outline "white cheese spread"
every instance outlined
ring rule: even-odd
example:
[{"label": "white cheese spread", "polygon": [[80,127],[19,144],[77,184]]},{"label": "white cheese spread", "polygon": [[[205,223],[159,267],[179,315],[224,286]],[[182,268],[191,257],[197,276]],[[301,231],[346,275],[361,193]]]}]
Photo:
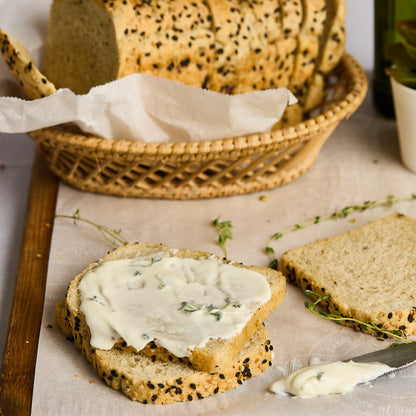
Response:
[{"label": "white cheese spread", "polygon": [[281,379],[276,381],[270,386],[270,390],[274,393],[284,394],[289,393],[299,397],[312,397],[329,394],[341,394],[353,391],[355,386],[360,383],[366,383],[380,376],[392,368],[387,365],[380,363],[362,363],[351,361],[346,362],[342,361],[336,361],[332,363],[315,365],[298,370]]},{"label": "white cheese spread", "polygon": [[356,385],[360,383],[366,383],[378,377],[392,368],[382,363],[373,363],[353,362],[354,361],[343,362],[337,361],[332,363],[322,364],[302,368],[275,382],[270,386],[270,390],[275,393],[283,394],[288,393],[302,398],[331,394],[341,394],[353,391]]},{"label": "white cheese spread", "polygon": [[189,356],[191,350],[205,345],[210,338],[228,339],[241,331],[259,306],[267,302],[271,296],[270,287],[265,277],[258,272],[224,263],[214,258],[200,259],[169,257],[165,254],[148,257],[105,261],[82,276],[79,286],[81,300],[80,309],[85,315],[87,324],[91,333],[91,345],[96,348],[109,350],[121,337],[129,345],[139,351],[152,340],[179,357]]}]

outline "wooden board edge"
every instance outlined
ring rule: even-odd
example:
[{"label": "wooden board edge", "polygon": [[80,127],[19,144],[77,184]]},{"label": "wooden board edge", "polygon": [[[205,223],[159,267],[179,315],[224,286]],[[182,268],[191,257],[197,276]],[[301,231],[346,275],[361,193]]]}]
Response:
[{"label": "wooden board edge", "polygon": [[9,416],[17,416],[30,415],[39,335],[43,311],[47,273],[54,217],[59,184],[59,180],[49,169],[46,162],[38,151],[34,157],[23,232],[15,281],[15,285],[9,315],[0,378],[0,415]]}]

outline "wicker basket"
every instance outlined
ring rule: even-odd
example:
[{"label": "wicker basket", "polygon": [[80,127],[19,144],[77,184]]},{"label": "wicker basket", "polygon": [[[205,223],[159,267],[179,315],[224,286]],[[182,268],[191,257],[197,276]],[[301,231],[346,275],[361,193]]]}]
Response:
[{"label": "wicker basket", "polygon": [[350,116],[362,102],[367,90],[367,79],[363,70],[350,55],[345,54],[333,75],[334,82],[320,108],[315,110],[316,115],[294,126],[266,133],[222,140],[174,143],[149,143],[103,139],[62,127],[46,128],[28,133],[35,140],[40,153],[46,158],[50,168],[64,182],[82,190],[122,196],[175,199],[191,199],[216,197],[247,193],[276,187],[292,181],[308,170],[314,162],[323,144],[341,120]]}]

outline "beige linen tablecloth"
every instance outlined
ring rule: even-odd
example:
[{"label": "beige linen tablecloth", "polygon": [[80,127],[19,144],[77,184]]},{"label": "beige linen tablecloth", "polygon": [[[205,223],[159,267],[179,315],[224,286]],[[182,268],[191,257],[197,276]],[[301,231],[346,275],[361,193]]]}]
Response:
[{"label": "beige linen tablecloth", "polygon": [[[112,414],[135,415],[251,415],[256,414],[313,415],[318,414],[357,415],[416,415],[416,366],[403,371],[395,377],[385,377],[366,385],[359,385],[353,393],[308,399],[300,399],[271,394],[267,388],[276,379],[290,371],[309,364],[311,357],[324,361],[341,360],[363,353],[389,346],[391,341],[380,342],[375,338],[312,315],[304,306],[305,297],[298,288],[288,285],[286,298],[266,321],[275,352],[274,365],[263,374],[226,393],[195,402],[161,406],[135,403],[105,385],[82,356],[54,325],[54,303],[65,296],[66,284],[88,264],[104,256],[111,247],[94,228],[82,223],[75,225],[69,219],[57,218],[55,222],[36,372],[32,412],[34,416],[75,414],[104,416]],[[218,217],[233,223],[233,239],[227,243],[229,258],[249,264],[268,266],[269,258],[264,249],[273,234],[288,227],[351,205],[387,197],[406,195],[416,191],[416,175],[404,168],[400,161],[395,123],[377,117],[368,98],[362,107],[348,120],[341,123],[324,147],[315,164],[308,173],[291,184],[265,192],[219,199],[178,201],[121,198],[81,192],[62,184],[59,190],[57,214],[72,214],[79,209],[82,217],[122,231],[122,235],[129,241],[148,241],[165,243],[173,247],[186,247],[222,255],[222,251],[217,242],[217,232],[210,222]],[[321,238],[329,237],[390,214],[394,210],[416,217],[416,199],[397,203],[394,207],[384,205],[343,219],[326,221],[288,234],[273,244],[278,256],[288,249]]]}]

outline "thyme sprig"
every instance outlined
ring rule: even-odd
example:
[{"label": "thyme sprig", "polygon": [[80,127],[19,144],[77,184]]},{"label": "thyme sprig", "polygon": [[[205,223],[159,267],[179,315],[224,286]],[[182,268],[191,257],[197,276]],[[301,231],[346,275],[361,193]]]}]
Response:
[{"label": "thyme sprig", "polygon": [[218,231],[218,242],[219,244],[222,248],[224,255],[224,256],[227,260],[228,254],[227,250],[226,243],[228,239],[232,239],[232,231],[231,231],[233,227],[231,221],[221,221],[220,222],[219,217],[212,221],[212,223],[216,228]]},{"label": "thyme sprig", "polygon": [[316,300],[312,302],[305,301],[305,307],[315,315],[339,323],[347,323],[349,322],[357,324],[362,331],[372,335],[395,338],[404,342],[411,342],[403,331],[399,330],[389,330],[382,327],[373,322],[364,321],[359,319],[343,316],[337,311],[330,313],[318,308],[319,304],[329,298],[329,295],[323,296],[318,294],[310,290],[305,290],[304,292],[307,296],[316,298]]},{"label": "thyme sprig", "polygon": [[55,216],[58,218],[65,218],[72,219],[77,226],[77,222],[83,222],[93,226],[99,231],[104,239],[109,243],[114,246],[116,246],[120,244],[125,245],[128,243],[121,235],[122,231],[121,229],[113,229],[109,227],[97,224],[90,220],[81,217],[79,208],[77,209],[73,215],[69,215],[59,214]]},{"label": "thyme sprig", "polygon": [[276,240],[281,238],[286,234],[293,231],[305,228],[314,224],[317,224],[325,220],[345,218],[354,212],[363,212],[369,208],[384,205],[392,206],[397,202],[405,200],[416,199],[416,193],[411,193],[413,194],[397,197],[391,195],[384,199],[373,201],[365,201],[363,204],[348,206],[342,209],[336,211],[331,214],[322,216],[316,216],[312,219],[304,222],[296,224],[272,235],[265,249],[265,250],[271,257],[270,268],[277,269],[277,260],[275,256],[275,251],[271,245]]}]

